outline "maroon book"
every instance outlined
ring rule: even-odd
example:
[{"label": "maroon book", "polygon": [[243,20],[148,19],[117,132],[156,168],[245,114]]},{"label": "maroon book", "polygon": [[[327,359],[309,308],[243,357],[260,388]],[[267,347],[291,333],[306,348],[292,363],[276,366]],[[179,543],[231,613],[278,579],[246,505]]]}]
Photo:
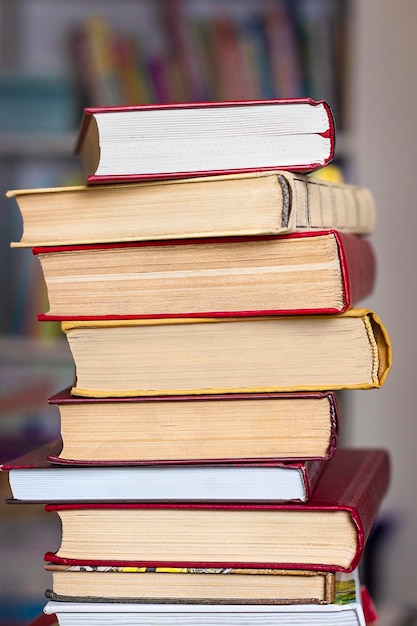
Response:
[{"label": "maroon book", "polygon": [[[155,241],[34,247],[33,252],[40,262],[47,287],[50,311],[37,317],[42,320],[167,318],[225,316],[323,314],[341,313],[358,303],[371,293],[375,282],[375,258],[373,248],[368,240],[357,235],[330,230],[271,236],[243,237],[227,237]],[[305,287],[308,283],[316,285],[312,292]]]},{"label": "maroon book", "polygon": [[306,569],[337,571],[351,571],[358,565],[379,507],[388,487],[390,472],[389,454],[383,449],[338,449],[329,461],[309,502],[305,504],[211,504],[207,503],[85,504],[46,505],[46,510],[58,513],[62,523],[62,543],[56,554],[48,552],[44,558],[50,562],[68,564],[125,565],[195,567],[244,567]]},{"label": "maroon book", "polygon": [[[248,393],[160,396],[138,396],[97,398],[74,396],[68,388],[51,397],[48,403],[57,405],[60,413],[63,450],[50,450],[49,459],[52,463],[70,465],[126,465],[151,463],[180,464],[286,461],[291,462],[331,458],[337,445],[339,429],[339,413],[335,392]],[[103,430],[108,434],[103,438]]]}]

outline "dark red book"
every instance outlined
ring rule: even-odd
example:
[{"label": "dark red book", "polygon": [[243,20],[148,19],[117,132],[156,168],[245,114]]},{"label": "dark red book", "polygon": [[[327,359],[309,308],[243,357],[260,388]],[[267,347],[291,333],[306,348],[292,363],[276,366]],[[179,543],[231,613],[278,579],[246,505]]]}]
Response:
[{"label": "dark red book", "polygon": [[48,456],[58,456],[62,446],[60,440],[38,447],[30,453],[0,466],[0,470],[7,471],[13,498],[8,502],[93,502],[142,501],[153,502],[223,501],[227,502],[246,501],[287,501],[304,502],[309,499],[327,462],[322,460],[288,463],[276,461],[258,462],[191,464],[168,464],[144,462],[140,459],[130,465],[118,466],[81,466],[57,466],[48,461]]},{"label": "dark red book", "polygon": [[363,554],[365,544],[388,486],[390,472],[389,457],[385,450],[373,449],[338,449],[329,461],[309,502],[305,504],[186,504],[178,503],[116,504],[75,504],[47,505],[45,510],[56,512],[62,521],[62,542],[56,554],[46,553],[45,560],[56,563],[73,564],[164,566],[189,567],[238,567],[323,569],[331,571],[352,571],[358,564]]},{"label": "dark red book", "polygon": [[63,449],[50,454],[49,459],[53,464],[132,465],[140,459],[142,463],[188,464],[211,463],[298,461],[330,458],[336,447],[338,439],[339,419],[336,397],[333,392],[309,392],[211,395],[139,396],[96,398],[73,396],[69,387],[51,397],[48,402],[59,408]]},{"label": "dark red book", "polygon": [[372,292],[375,280],[375,259],[372,246],[367,239],[350,233],[329,230],[276,236],[199,239],[62,246],[34,247],[33,252],[40,261],[46,283],[50,308],[48,314],[38,316],[42,320],[52,320],[185,317],[314,314],[340,313],[355,305]]},{"label": "dark red book", "polygon": [[306,98],[294,99],[283,99],[190,103],[90,108],[85,109],[75,150],[83,164],[88,184],[94,184],[127,181],[205,176],[211,174],[226,174],[280,169],[307,172],[326,165],[334,156],[334,126],[333,115],[327,103]]}]

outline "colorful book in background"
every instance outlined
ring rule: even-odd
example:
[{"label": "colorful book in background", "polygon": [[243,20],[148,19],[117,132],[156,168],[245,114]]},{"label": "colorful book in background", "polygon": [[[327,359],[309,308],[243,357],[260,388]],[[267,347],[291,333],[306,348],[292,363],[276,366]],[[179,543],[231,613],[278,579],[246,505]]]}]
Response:
[{"label": "colorful book in background", "polygon": [[[12,243],[12,247],[25,247],[131,241],[229,236],[278,235],[295,232],[332,229],[363,235],[371,234],[375,228],[376,210],[372,194],[367,188],[338,182],[332,183],[308,176],[281,171],[162,181],[88,187],[75,186],[14,190],[7,193],[7,197],[15,199],[23,221],[23,232],[19,241]],[[324,175],[332,165],[318,171]]]},{"label": "colorful book in background", "polygon": [[255,502],[270,501],[285,501],[304,502],[309,499],[327,462],[321,460],[287,463],[278,461],[204,464],[198,463],[174,464],[152,463],[139,458],[130,465],[118,466],[95,467],[90,463],[88,467],[59,467],[48,462],[48,455],[57,456],[61,449],[61,441],[44,445],[13,461],[0,466],[0,471],[7,471],[13,500],[17,502],[76,502],[163,501],[222,501],[226,502],[247,501]]},{"label": "colorful book in background", "polygon": [[385,450],[339,448],[329,460],[308,503],[255,504],[227,503],[82,503],[46,505],[46,511],[58,513],[62,526],[61,545],[55,554],[47,553],[45,559],[50,562],[65,564],[128,565],[139,566],[242,567],[327,570],[332,571],[351,571],[358,565],[380,505],[388,487],[390,472],[389,456]]},{"label": "colorful book in background", "polygon": [[130,181],[145,179],[160,179],[281,169],[309,172],[323,166],[332,160],[334,153],[334,126],[333,115],[327,102],[306,99],[236,101],[93,108],[85,108],[75,151],[83,165],[88,184]]},{"label": "colorful book in background", "polygon": [[[255,1],[242,3],[225,3],[220,13],[211,3],[173,1],[162,4],[151,24],[155,36],[149,35],[140,18],[135,35],[140,53],[136,60],[128,61],[129,71],[117,61],[114,42],[131,40],[131,33],[104,22],[105,37],[97,38],[96,28],[91,28],[91,17],[81,22],[78,28],[85,45],[75,44],[73,31],[69,36],[69,46],[79,80],[88,106],[103,106],[106,101],[98,95],[109,74],[94,64],[96,74],[84,71],[91,63],[92,51],[97,49],[110,67],[120,86],[113,104],[130,104],[152,102],[184,102],[289,97],[322,94],[336,110],[338,120],[342,118],[340,89],[345,45],[346,19],[342,2],[330,4],[324,0],[311,1],[260,3]],[[138,82],[147,87],[138,102],[135,87]],[[99,90],[94,89],[95,84],[99,85]]]},{"label": "colorful book in background", "polygon": [[49,311],[38,319],[47,320],[190,317],[324,313],[340,313],[354,306],[372,292],[375,276],[375,260],[372,247],[366,239],[355,235],[333,231],[317,231],[273,237],[197,239],[173,240],[166,242],[152,242],[33,248],[40,262],[48,293]]},{"label": "colorful book in background", "polygon": [[161,603],[174,602],[192,604],[202,603],[207,604],[327,604],[334,601],[337,576],[334,572],[303,570],[263,569],[247,568],[135,567],[119,565],[110,566],[82,565],[61,565],[47,562],[44,569],[52,574],[52,588],[46,592],[47,597],[54,601],[77,602],[154,602]]},{"label": "colorful book in background", "polygon": [[83,94],[89,102],[99,103],[103,106],[120,105],[124,100],[121,87],[120,69],[117,64],[113,50],[115,43],[116,36],[110,24],[104,19],[98,16],[92,16],[69,30],[68,37],[68,48],[78,82],[79,88],[83,90]]},{"label": "colorful book in background", "polygon": [[49,398],[49,403],[59,408],[63,447],[59,453],[48,457],[53,464],[92,464],[96,465],[129,464],[136,459],[151,462],[179,463],[257,461],[327,459],[331,457],[338,442],[339,418],[335,393],[249,394],[174,396],[159,397],[153,396],[118,398],[83,398],[72,395],[69,388]]},{"label": "colorful book in background", "polygon": [[78,321],[62,323],[75,363],[77,377],[71,392],[80,396],[104,397],[108,396],[161,395],[280,392],[372,388],[382,386],[391,366],[391,349],[389,337],[381,321],[373,312],[360,309],[351,309],[339,316],[287,316],[190,318],[102,321]]}]

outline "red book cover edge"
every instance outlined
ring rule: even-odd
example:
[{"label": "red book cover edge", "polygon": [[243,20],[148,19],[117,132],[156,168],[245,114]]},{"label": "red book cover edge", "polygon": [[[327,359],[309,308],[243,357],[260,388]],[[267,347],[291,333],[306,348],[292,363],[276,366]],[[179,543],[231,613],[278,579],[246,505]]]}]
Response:
[{"label": "red book cover edge", "polygon": [[308,391],[248,393],[212,394],[190,395],[175,395],[153,396],[105,397],[101,398],[76,396],[71,394],[71,386],[69,386],[51,396],[48,400],[48,404],[89,403],[114,402],[166,402],[210,401],[257,400],[278,399],[319,399],[327,397],[333,408],[334,413],[338,413],[337,399],[334,391]]}]

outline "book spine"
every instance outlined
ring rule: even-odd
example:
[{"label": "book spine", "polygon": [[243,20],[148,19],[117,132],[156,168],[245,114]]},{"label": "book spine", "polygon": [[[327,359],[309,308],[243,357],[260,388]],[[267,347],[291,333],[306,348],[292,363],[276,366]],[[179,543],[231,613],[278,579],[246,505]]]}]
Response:
[{"label": "book spine", "polygon": [[361,301],[365,296],[371,293],[375,281],[376,267],[376,263],[373,249],[367,240],[359,236],[348,233],[340,233],[334,230],[339,249],[339,256],[345,292],[346,308],[348,308],[356,303]]}]

